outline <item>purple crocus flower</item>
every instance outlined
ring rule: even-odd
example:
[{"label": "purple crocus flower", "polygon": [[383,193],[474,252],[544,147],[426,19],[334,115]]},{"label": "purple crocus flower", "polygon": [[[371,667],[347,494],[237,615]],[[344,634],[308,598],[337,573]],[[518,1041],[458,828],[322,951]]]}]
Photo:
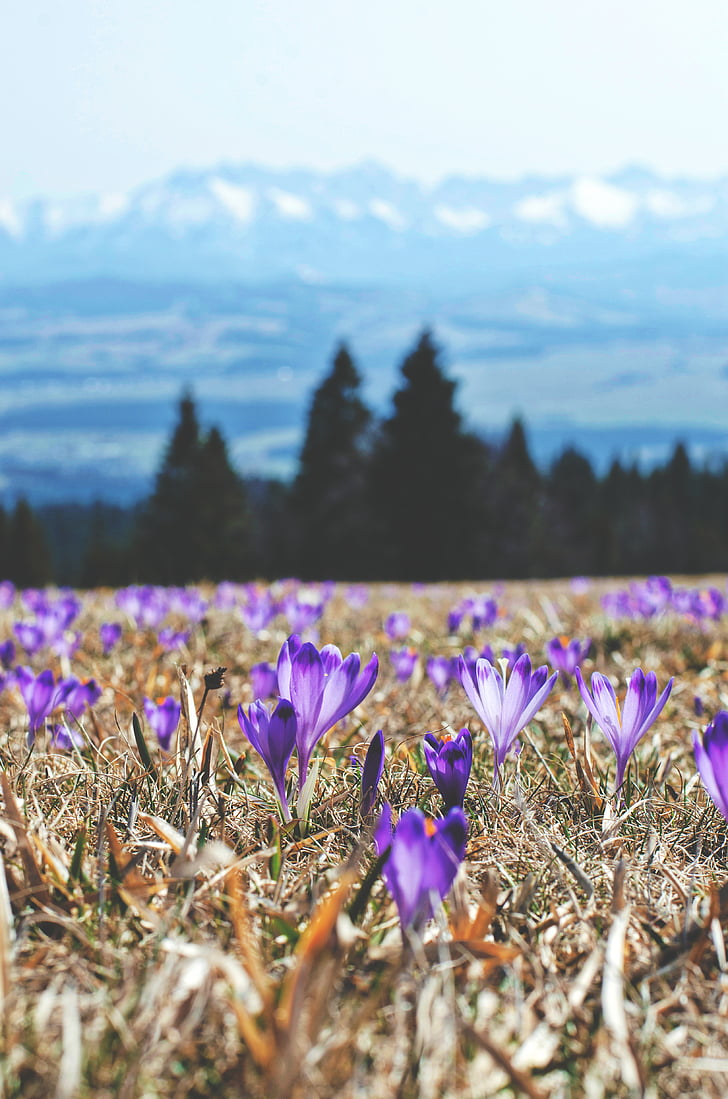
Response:
[{"label": "purple crocus flower", "polygon": [[325,609],[325,600],[319,593],[312,589],[301,589],[296,593],[286,596],[282,603],[282,610],[288,619],[289,627],[294,634],[300,634],[312,629],[321,618]]},{"label": "purple crocus flower", "polygon": [[60,724],[54,724],[51,729],[50,738],[50,747],[57,750],[69,751],[73,748],[83,748],[86,742],[82,733],[77,729],[72,729]]},{"label": "purple crocus flower", "polygon": [[453,675],[453,666],[450,658],[443,656],[434,655],[429,657],[426,663],[426,673],[440,696],[444,696]]},{"label": "purple crocus flower", "polygon": [[658,699],[657,696],[657,678],[654,672],[645,673],[638,667],[629,679],[623,706],[619,704],[614,689],[606,676],[598,672],[593,673],[591,679],[591,691],[586,687],[580,669],[576,668],[576,677],[581,695],[594,720],[607,738],[616,756],[616,790],[622,786],[627,764],[636,746],[661,712],[671,692],[673,681],[672,677]]},{"label": "purple crocus flower", "polygon": [[565,686],[569,686],[577,668],[586,658],[591,647],[591,638],[569,640],[566,636],[559,636],[548,641],[545,647],[546,655],[552,668],[561,674],[562,681]]},{"label": "purple crocus flower", "polygon": [[81,640],[81,635],[80,631],[66,631],[49,642],[52,649],[58,656],[68,658],[74,655],[80,646]]},{"label": "purple crocus flower", "polygon": [[514,664],[506,687],[505,672],[501,675],[486,658],[478,659],[472,671],[464,659],[460,658],[460,681],[478,715],[491,736],[495,755],[493,784],[498,786],[500,769],[513,742],[539,710],[552,688],[558,673],[553,673],[549,678],[546,664],[532,672],[530,657],[524,653]]},{"label": "purple crocus flower", "polygon": [[16,650],[15,644],[12,640],[8,640],[0,644],[0,664],[3,668],[8,669],[12,667],[15,662]]},{"label": "purple crocus flower", "polygon": [[10,670],[6,672],[0,672],[0,692],[10,689],[16,685],[16,676],[15,671]]},{"label": "purple crocus flower", "polygon": [[697,768],[704,786],[715,805],[728,822],[728,712],[723,710],[717,713],[712,723],[708,725],[703,734],[702,742],[697,732],[693,731],[693,746]]},{"label": "purple crocus flower", "polygon": [[456,876],[458,868],[464,857],[467,833],[467,820],[461,808],[453,807],[444,818],[435,821],[427,817],[418,809],[411,809],[402,814],[393,832],[391,822],[391,807],[385,803],[376,828],[374,838],[377,853],[381,857],[389,847],[389,856],[382,869],[382,877],[397,906],[403,931],[411,929],[417,934],[433,913],[435,907],[447,894]]},{"label": "purple crocus flower", "polygon": [[46,639],[42,629],[37,623],[26,621],[19,621],[14,623],[13,630],[20,644],[31,656],[39,652],[46,645]]},{"label": "purple crocus flower", "polygon": [[345,599],[351,609],[355,610],[360,610],[366,605],[369,599],[369,591],[367,587],[361,583],[357,585],[350,585],[345,592]]},{"label": "purple crocus flower", "polygon": [[124,589],[120,589],[116,595],[116,605],[134,620],[137,629],[157,629],[168,612],[167,601],[164,589],[150,585],[140,586],[132,585]]},{"label": "purple crocus flower", "polygon": [[481,595],[473,598],[470,602],[470,611],[472,618],[472,628],[475,633],[483,628],[488,628],[494,624],[498,616],[498,609],[496,601],[489,596]]},{"label": "purple crocus flower", "polygon": [[708,588],[695,590],[691,611],[693,618],[700,621],[706,618],[716,621],[720,618],[724,608],[724,598],[718,589],[712,587]]},{"label": "purple crocus flower", "polygon": [[208,602],[197,588],[171,588],[168,593],[168,607],[170,612],[179,615],[190,623],[198,624],[203,620],[208,609]]},{"label": "purple crocus flower", "polygon": [[[522,642],[518,642],[512,647],[504,646],[501,651],[502,657],[508,661],[512,667],[526,651],[526,647]],[[481,654],[490,660],[485,651]],[[491,663],[495,665],[495,660],[491,659]]]},{"label": "purple crocus flower", "polygon": [[217,586],[214,599],[214,603],[217,608],[223,610],[231,610],[236,606],[238,599],[243,593],[241,586],[229,581],[223,581]]},{"label": "purple crocus flower", "polygon": [[[491,664],[496,665],[496,658],[493,650],[490,644],[485,644],[480,651],[471,645],[466,646],[463,651],[462,656],[469,668],[472,676],[475,674],[475,666],[478,659],[482,658],[487,659]],[[455,657],[453,664],[453,677],[459,680],[459,658]],[[505,650],[503,655],[506,656]]]},{"label": "purple crocus flower", "polygon": [[113,622],[102,623],[99,628],[99,635],[103,648],[104,657],[108,655],[119,641],[122,635],[122,627],[120,623]]},{"label": "purple crocus flower", "polygon": [[244,734],[265,763],[273,780],[285,822],[289,822],[292,818],[286,795],[285,776],[288,763],[296,743],[297,723],[296,712],[289,701],[282,698],[271,714],[263,701],[257,700],[249,707],[247,714],[240,704],[238,710],[238,721]]},{"label": "purple crocus flower", "polygon": [[438,738],[430,732],[425,734],[423,749],[428,770],[444,802],[445,812],[455,806],[462,807],[465,793],[472,765],[473,751],[471,733],[464,727],[454,738],[448,735]]},{"label": "purple crocus flower", "polygon": [[361,796],[360,809],[362,816],[367,817],[371,813],[375,803],[384,765],[384,740],[383,731],[380,729],[374,734],[368,748],[363,765],[361,779]]},{"label": "purple crocus flower", "polygon": [[269,591],[265,590],[261,591],[251,586],[246,592],[245,600],[238,608],[240,616],[247,629],[256,634],[260,633],[266,629],[273,620],[277,612],[277,607]]},{"label": "purple crocus flower", "polygon": [[253,694],[255,699],[262,699],[271,697],[277,693],[277,678],[275,669],[269,662],[261,662],[252,666],[250,670],[250,677]]},{"label": "purple crocus flower", "polygon": [[15,673],[15,681],[27,708],[29,724],[27,738],[28,748],[34,744],[36,732],[41,728],[54,708],[56,693],[56,684],[52,670],[44,670],[36,676],[29,667],[19,666]]},{"label": "purple crocus flower", "polygon": [[94,679],[82,681],[73,675],[59,681],[53,706],[63,706],[66,712],[72,720],[77,721],[88,707],[93,706],[103,692]]},{"label": "purple crocus flower", "polygon": [[143,706],[146,719],[150,727],[157,737],[160,746],[165,752],[169,751],[172,737],[178,726],[181,712],[181,705],[172,696],[161,698],[155,702],[146,697],[143,701]]},{"label": "purple crocus flower", "polygon": [[389,656],[393,668],[398,682],[403,683],[407,682],[412,676],[418,657],[418,653],[416,649],[412,647],[402,647],[404,648],[391,650]]},{"label": "purple crocus flower", "polygon": [[448,634],[453,634],[457,633],[465,615],[465,610],[459,605],[448,612],[447,625]]},{"label": "purple crocus flower", "polygon": [[190,630],[178,631],[171,627],[163,627],[158,634],[158,642],[161,648],[166,652],[171,652],[181,648],[187,644],[189,640],[191,632]]},{"label": "purple crocus flower", "polygon": [[358,706],[372,688],[378,672],[378,659],[375,653],[362,671],[359,653],[353,653],[344,658],[336,645],[326,645],[320,651],[310,642],[302,643],[300,637],[294,634],[282,645],[277,664],[278,689],[281,697],[290,700],[296,712],[297,724],[296,742],[298,755],[299,787],[303,789],[312,751],[319,739],[340,720]]},{"label": "purple crocus flower", "polygon": [[11,581],[7,580],[0,581],[0,611],[10,607],[15,597],[15,587]]},{"label": "purple crocus flower", "polygon": [[390,614],[385,621],[384,625],[384,629],[389,639],[393,641],[404,640],[408,635],[410,631],[411,623],[409,615],[405,612],[398,611]]}]

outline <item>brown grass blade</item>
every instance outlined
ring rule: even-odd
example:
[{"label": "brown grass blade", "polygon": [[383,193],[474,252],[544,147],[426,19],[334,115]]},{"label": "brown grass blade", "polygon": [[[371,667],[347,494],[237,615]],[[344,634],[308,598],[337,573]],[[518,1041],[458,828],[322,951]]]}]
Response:
[{"label": "brown grass blade", "polygon": [[334,889],[320,900],[313,913],[308,926],[300,938],[296,948],[297,964],[285,980],[280,1003],[276,1016],[277,1025],[283,1031],[289,1031],[294,1023],[296,1006],[300,1003],[306,983],[319,956],[329,947],[334,952],[336,923],[357,876],[354,870],[346,870]]},{"label": "brown grass blade", "polygon": [[530,1099],[548,1099],[548,1093],[539,1087],[527,1073],[517,1068],[508,1056],[496,1042],[492,1041],[484,1031],[467,1026],[464,1032],[482,1047],[492,1059],[508,1076],[516,1094],[524,1094]]},{"label": "brown grass blade", "polygon": [[630,1041],[624,997],[624,960],[626,935],[631,910],[624,900],[624,864],[619,864],[615,873],[615,886],[613,898],[613,917],[605,949],[601,999],[604,1025],[611,1038],[615,1060],[620,1064],[622,1078],[626,1086],[634,1091],[642,1091],[642,1073]]},{"label": "brown grass blade", "polygon": [[264,1008],[264,1014],[269,1015],[272,1009],[273,1001],[272,985],[266,973],[258,946],[252,928],[252,922],[245,894],[243,879],[243,869],[239,867],[231,872],[226,879],[226,891],[229,901],[231,921],[244,967],[260,998]]},{"label": "brown grass blade", "polygon": [[579,786],[582,791],[594,804],[597,809],[601,809],[603,801],[600,795],[595,781],[586,750],[585,751],[585,762],[583,766],[577,753],[571,725],[568,717],[562,710],[561,717],[567,746],[574,762]]},{"label": "brown grass blade", "polygon": [[12,949],[15,938],[15,931],[2,851],[0,851],[0,1018],[4,1016],[5,1004],[11,985],[12,961]]},{"label": "brown grass blade", "polygon": [[28,891],[28,899],[37,906],[54,908],[46,882],[35,859],[26,824],[13,791],[7,774],[3,770],[0,774],[0,779],[5,807],[6,816],[13,829],[23,865]]},{"label": "brown grass blade", "polygon": [[180,854],[185,844],[185,836],[160,817],[140,812],[138,817],[139,821],[145,824],[155,832],[158,837],[168,844],[175,854]]}]

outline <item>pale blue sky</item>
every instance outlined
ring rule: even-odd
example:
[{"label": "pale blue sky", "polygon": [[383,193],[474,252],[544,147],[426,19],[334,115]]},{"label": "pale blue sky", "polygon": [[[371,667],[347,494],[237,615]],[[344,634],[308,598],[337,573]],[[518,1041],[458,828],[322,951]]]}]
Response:
[{"label": "pale blue sky", "polygon": [[724,0],[412,0],[30,0],[7,0],[0,20],[0,199],[23,199],[40,194],[60,196],[125,189],[179,167],[252,160],[273,166],[302,165],[329,169],[374,156],[404,174],[430,181],[452,173],[509,176],[530,172],[607,172],[637,162],[670,174],[728,175],[728,3]]}]

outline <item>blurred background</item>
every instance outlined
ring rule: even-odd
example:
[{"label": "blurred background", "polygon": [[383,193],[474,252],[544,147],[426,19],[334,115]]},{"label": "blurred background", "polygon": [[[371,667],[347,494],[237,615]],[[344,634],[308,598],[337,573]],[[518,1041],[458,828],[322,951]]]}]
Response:
[{"label": "blurred background", "polygon": [[[4,13],[0,61],[0,494],[9,522],[21,498],[41,519],[59,575],[70,575],[58,556],[74,530],[85,532],[73,555],[85,557],[93,522],[113,542],[127,536],[158,483],[187,394],[204,440],[215,425],[232,469],[246,481],[248,498],[286,515],[286,491],[298,479],[314,395],[343,345],[354,364],[356,397],[372,413],[362,451],[373,446],[372,425],[392,416],[401,363],[427,336],[437,368],[453,383],[453,406],[489,454],[491,473],[517,422],[523,426],[528,460],[546,481],[564,453],[578,453],[599,485],[618,469],[645,481],[677,459],[696,509],[724,492],[728,379],[728,149],[721,139],[728,110],[728,8],[718,0],[596,3],[525,0],[506,5],[481,0],[348,2],[141,0],[31,0]],[[591,568],[625,569],[618,556]]]}]

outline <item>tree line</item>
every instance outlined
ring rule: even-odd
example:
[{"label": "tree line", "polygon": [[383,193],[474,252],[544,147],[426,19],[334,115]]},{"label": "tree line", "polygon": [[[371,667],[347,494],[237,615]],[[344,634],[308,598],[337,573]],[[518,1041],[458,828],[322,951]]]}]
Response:
[{"label": "tree line", "polygon": [[241,477],[232,466],[224,438],[216,427],[203,431],[192,393],[185,393],[150,496],[132,511],[98,504],[91,508],[69,505],[32,510],[22,499],[9,514],[0,509],[0,560],[4,576],[28,587],[52,581],[86,586],[147,582],[174,584],[296,575],[304,579],[390,580],[409,581],[725,571],[728,567],[728,461],[719,468],[695,467],[679,441],[666,464],[647,472],[615,460],[606,475],[598,477],[587,457],[569,447],[543,472],[530,455],[524,424],[516,418],[501,443],[490,443],[468,429],[456,407],[456,383],[444,372],[441,350],[426,330],[403,360],[390,414],[379,421],[362,399],[362,378],[346,344],[339,345],[328,372],[312,395],[296,475],[291,483]]}]

